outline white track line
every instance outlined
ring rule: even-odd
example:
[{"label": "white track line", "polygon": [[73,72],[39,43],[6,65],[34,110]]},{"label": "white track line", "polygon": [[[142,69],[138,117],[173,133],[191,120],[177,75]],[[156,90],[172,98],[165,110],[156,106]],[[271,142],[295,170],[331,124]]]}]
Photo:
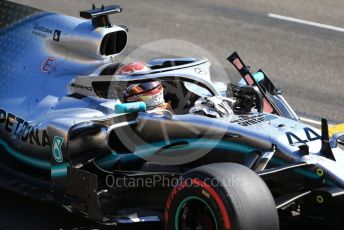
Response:
[{"label": "white track line", "polygon": [[314,120],[302,117],[299,117],[300,120],[303,121],[314,124],[319,125],[321,125],[321,122]]},{"label": "white track line", "polygon": [[[306,122],[313,124],[315,124],[321,126],[321,122],[319,121],[313,120],[308,118],[300,117],[299,118],[300,120]],[[335,125],[331,124],[328,124],[329,127],[333,127]]]},{"label": "white track line", "polygon": [[294,18],[280,15],[269,13],[268,12],[268,17],[274,18],[282,20],[290,21],[292,22],[299,23],[303,24],[317,27],[322,28],[333,30],[335,31],[344,32],[344,28],[328,25],[315,22],[299,19]]}]

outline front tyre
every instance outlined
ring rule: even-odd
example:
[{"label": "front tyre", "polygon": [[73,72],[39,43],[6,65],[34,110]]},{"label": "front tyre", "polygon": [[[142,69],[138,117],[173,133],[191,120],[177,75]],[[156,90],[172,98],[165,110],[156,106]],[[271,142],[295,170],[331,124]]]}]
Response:
[{"label": "front tyre", "polygon": [[217,163],[203,166],[193,169],[185,174],[181,183],[172,190],[168,199],[165,210],[165,229],[172,230],[206,229],[223,230],[279,230],[279,220],[274,200],[268,188],[264,182],[255,172],[244,166],[232,163]]}]

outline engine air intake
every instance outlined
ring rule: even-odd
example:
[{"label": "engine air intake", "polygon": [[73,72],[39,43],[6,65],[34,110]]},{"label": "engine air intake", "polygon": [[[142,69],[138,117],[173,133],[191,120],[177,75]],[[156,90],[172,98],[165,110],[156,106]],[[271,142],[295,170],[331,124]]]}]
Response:
[{"label": "engine air intake", "polygon": [[127,43],[127,33],[124,31],[116,31],[118,32],[113,32],[106,35],[102,40],[100,48],[100,54],[103,55],[107,55],[105,56],[117,54],[123,51]]}]

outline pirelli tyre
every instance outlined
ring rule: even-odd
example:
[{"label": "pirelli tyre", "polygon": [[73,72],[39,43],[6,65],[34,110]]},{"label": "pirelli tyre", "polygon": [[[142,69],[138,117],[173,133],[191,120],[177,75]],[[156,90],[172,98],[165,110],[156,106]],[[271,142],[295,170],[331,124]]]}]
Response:
[{"label": "pirelli tyre", "polygon": [[188,172],[183,176],[183,180],[172,190],[166,204],[164,216],[165,220],[165,229],[170,230],[201,229],[236,230],[279,230],[279,219],[274,200],[268,188],[264,182],[255,172],[244,166],[232,163],[217,163],[203,166],[194,169]]}]

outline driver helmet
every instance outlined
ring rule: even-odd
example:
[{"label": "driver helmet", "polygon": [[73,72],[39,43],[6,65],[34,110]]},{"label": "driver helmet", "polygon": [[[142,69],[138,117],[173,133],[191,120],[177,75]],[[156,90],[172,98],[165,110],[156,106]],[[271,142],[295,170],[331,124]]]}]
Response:
[{"label": "driver helmet", "polygon": [[[128,85],[124,92],[124,102],[135,102],[140,101],[144,102],[149,109],[154,108],[164,103],[165,103],[163,92],[163,87],[160,82],[154,81],[156,82],[151,82],[135,84]],[[142,62],[135,62],[126,64],[121,67],[117,70],[115,74],[122,74],[127,75],[141,73],[149,72],[150,68],[146,64]]]}]

